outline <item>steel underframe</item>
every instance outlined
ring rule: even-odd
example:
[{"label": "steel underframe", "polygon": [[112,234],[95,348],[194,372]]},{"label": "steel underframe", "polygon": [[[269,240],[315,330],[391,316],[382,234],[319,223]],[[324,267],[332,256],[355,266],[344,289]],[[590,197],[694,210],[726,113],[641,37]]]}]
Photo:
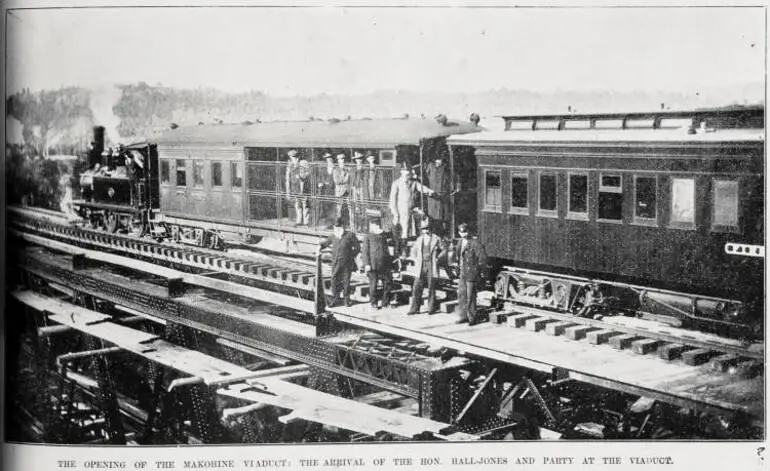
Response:
[{"label": "steel underframe", "polygon": [[[446,387],[448,380],[459,367],[445,368],[439,360],[412,362],[390,359],[349,348],[332,342],[335,333],[320,337],[306,337],[261,323],[244,320],[238,317],[193,306],[168,297],[166,289],[149,283],[133,280],[118,285],[97,276],[99,272],[85,268],[76,269],[63,257],[39,257],[26,253],[20,256],[20,268],[46,281],[162,319],[174,325],[204,332],[259,349],[263,349],[336,375],[360,381],[390,391],[418,399],[422,416],[440,421],[449,419],[447,408],[437,393]],[[206,430],[199,430],[204,436]]]}]

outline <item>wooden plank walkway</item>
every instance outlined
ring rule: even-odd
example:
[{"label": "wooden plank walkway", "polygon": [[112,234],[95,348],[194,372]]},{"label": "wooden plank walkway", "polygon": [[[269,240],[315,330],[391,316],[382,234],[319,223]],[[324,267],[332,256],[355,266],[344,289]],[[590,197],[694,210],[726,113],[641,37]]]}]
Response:
[{"label": "wooden plank walkway", "polygon": [[513,328],[505,324],[482,323],[475,326],[454,323],[458,316],[452,314],[418,315],[406,316],[404,306],[374,310],[364,303],[348,307],[335,307],[330,310],[338,320],[359,327],[421,341],[437,347],[446,347],[465,353],[545,372],[553,372],[556,368],[566,370],[572,379],[629,393],[652,398],[684,407],[693,407],[722,413],[740,411],[759,421],[763,421],[764,405],[764,377],[745,378],[715,370],[708,364],[697,366],[686,365],[681,360],[665,361],[657,355],[634,353],[631,349],[617,350],[606,344],[593,344],[585,338],[579,342],[562,335],[547,334],[545,329],[536,332],[523,328]]},{"label": "wooden plank walkway", "polygon": [[200,378],[205,385],[216,385],[229,380],[233,383],[216,390],[220,395],[250,402],[262,403],[290,410],[294,417],[370,435],[380,432],[386,432],[405,437],[412,437],[427,431],[447,440],[477,440],[478,436],[457,432],[442,437],[441,431],[447,428],[449,424],[413,416],[313,390],[284,380],[286,368],[276,368],[277,373],[273,375],[270,370],[255,372],[197,351],[190,350],[167,342],[151,334],[109,322],[110,316],[95,312],[67,302],[47,297],[28,291],[16,291],[11,294],[14,298],[38,311],[49,313],[48,318],[53,321],[72,328],[195,378]]}]

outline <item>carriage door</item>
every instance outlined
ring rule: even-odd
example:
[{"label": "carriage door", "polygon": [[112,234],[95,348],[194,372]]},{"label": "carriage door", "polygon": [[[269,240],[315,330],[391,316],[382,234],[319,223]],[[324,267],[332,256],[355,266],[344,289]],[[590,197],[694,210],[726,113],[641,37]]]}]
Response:
[{"label": "carriage door", "polygon": [[464,222],[469,224],[472,233],[477,233],[478,228],[477,223],[477,164],[474,149],[469,146],[450,146],[449,153],[455,192],[451,199],[452,223],[454,232],[457,225]]}]

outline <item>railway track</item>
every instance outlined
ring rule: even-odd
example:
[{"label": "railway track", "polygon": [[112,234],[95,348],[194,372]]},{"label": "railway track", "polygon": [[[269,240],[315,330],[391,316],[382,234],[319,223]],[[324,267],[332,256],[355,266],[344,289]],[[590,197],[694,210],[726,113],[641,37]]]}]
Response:
[{"label": "railway track", "polygon": [[[490,312],[490,322],[557,336],[561,335],[572,340],[588,342],[595,345],[606,344],[618,350],[626,350],[643,355],[657,354],[661,359],[668,361],[679,360],[694,365],[709,363],[716,369],[737,370],[745,374],[752,374],[764,365],[764,342],[748,342],[682,329],[658,326],[655,322],[644,321],[634,324],[623,323],[624,317],[611,317],[601,320],[578,317],[537,308],[520,306],[499,312]],[[255,254],[245,258],[231,258],[221,252],[153,241],[77,227],[68,224],[61,213],[45,210],[13,207],[8,209],[19,217],[11,223],[24,233],[46,237],[80,247],[126,254],[166,266],[186,269],[208,274],[215,272],[227,275],[235,282],[264,285],[307,298],[314,292],[316,283],[313,263]],[[359,280],[352,285],[356,295],[360,298],[367,296],[365,283]],[[452,311],[455,302],[450,299],[441,305],[444,312]],[[328,277],[330,269],[324,267],[324,276]]]},{"label": "railway track", "polygon": [[[137,238],[119,234],[110,234],[100,231],[71,225],[59,212],[28,208],[9,207],[8,211],[15,216],[9,218],[9,226],[24,234],[36,235],[84,248],[124,254],[165,266],[208,273],[217,272],[239,278],[243,283],[255,282],[274,286],[278,285],[294,293],[299,292],[306,295],[315,291],[315,267],[313,262],[292,259],[288,257],[269,256],[257,253],[242,257],[229,257],[225,253],[212,250]],[[330,276],[330,269],[323,266],[323,276]]]},{"label": "railway track", "polygon": [[[407,359],[428,347],[437,356],[440,348],[446,348],[475,359],[482,358],[525,366],[540,363],[534,370],[547,373],[558,370],[560,364],[575,372],[568,377],[602,387],[614,388],[613,384],[624,382],[634,387],[617,390],[633,394],[641,394],[676,405],[718,412],[735,410],[755,415],[747,400],[728,403],[726,394],[704,400],[698,391],[701,386],[691,387],[684,394],[657,388],[662,386],[642,379],[639,383],[608,373],[594,378],[569,365],[570,361],[555,354],[570,344],[592,351],[597,358],[606,357],[618,365],[635,356],[643,360],[648,376],[661,369],[664,376],[688,378],[700,371],[705,379],[702,384],[710,386],[762,383],[764,346],[673,328],[653,328],[651,323],[623,325],[618,318],[585,319],[518,305],[502,311],[489,312],[490,322],[472,327],[453,325],[454,316],[403,316],[403,308],[384,309],[376,314],[365,309],[366,305],[362,303],[354,307],[371,326],[348,322],[345,308],[332,308],[333,317],[344,324],[368,330],[367,336],[342,337],[335,348],[366,347],[367,354],[393,355],[403,349]],[[218,276],[207,273],[189,276],[192,287],[189,301],[175,302],[164,289],[163,267],[144,262],[148,270],[162,274],[149,281],[141,275],[125,275],[136,268],[125,257],[103,253],[113,251],[132,255],[127,251],[101,249],[97,246],[85,251],[80,244],[71,244],[69,254],[88,252],[92,261],[78,269],[75,257],[60,255],[64,242],[57,242],[61,247],[47,254],[34,247],[27,257],[27,269],[55,283],[68,286],[75,291],[90,290],[93,296],[103,296],[137,311],[148,312],[155,317],[184,325],[263,352],[278,352],[280,356],[320,367],[320,363],[304,348],[297,350],[295,341],[276,341],[280,336],[275,329],[288,321],[280,315],[255,315],[233,304],[230,295],[263,300],[236,282],[229,282],[227,291]],[[521,346],[523,342],[533,346],[505,355],[503,344]],[[376,322],[398,327],[400,322],[409,331],[383,330]],[[100,268],[100,257],[113,266],[112,275]],[[346,373],[357,379],[366,378],[362,370]],[[388,389],[404,395],[407,391],[390,383]],[[368,377],[372,384],[384,386],[383,378]],[[198,279],[214,281],[202,284],[203,290],[193,287]],[[401,348],[393,338],[411,339]],[[301,342],[315,345],[310,332]],[[37,234],[24,236],[42,239],[44,234]],[[120,270],[120,257],[127,268]],[[184,266],[186,260],[183,256],[178,263]],[[132,286],[130,294],[125,287],[127,283]],[[198,305],[207,311],[197,313]],[[374,339],[373,348],[367,339]],[[107,235],[98,233],[89,237]]]}]

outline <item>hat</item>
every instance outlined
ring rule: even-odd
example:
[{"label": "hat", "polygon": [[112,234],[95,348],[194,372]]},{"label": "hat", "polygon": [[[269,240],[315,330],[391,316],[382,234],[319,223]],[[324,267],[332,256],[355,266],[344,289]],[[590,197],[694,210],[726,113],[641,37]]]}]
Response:
[{"label": "hat", "polygon": [[323,158],[328,160],[333,158],[332,154],[327,152],[323,156]]},{"label": "hat", "polygon": [[293,150],[289,150],[287,154],[290,157],[296,157],[298,153],[296,150],[292,149]]},{"label": "hat", "polygon": [[363,157],[364,157],[362,153],[356,151],[355,153],[354,151],[353,159],[356,160],[363,159]]},{"label": "hat", "polygon": [[425,218],[421,220],[420,227],[421,231],[423,229],[430,229],[430,220],[427,218]]},{"label": "hat", "polygon": [[344,161],[346,156],[342,153],[338,154],[337,155],[336,157],[338,161]]},{"label": "hat", "polygon": [[370,160],[375,160],[376,157],[375,156],[372,152],[367,152],[366,157],[367,160],[372,159]]},{"label": "hat", "polygon": [[408,165],[404,162],[402,162],[399,169],[402,172],[410,172],[410,169]]}]

